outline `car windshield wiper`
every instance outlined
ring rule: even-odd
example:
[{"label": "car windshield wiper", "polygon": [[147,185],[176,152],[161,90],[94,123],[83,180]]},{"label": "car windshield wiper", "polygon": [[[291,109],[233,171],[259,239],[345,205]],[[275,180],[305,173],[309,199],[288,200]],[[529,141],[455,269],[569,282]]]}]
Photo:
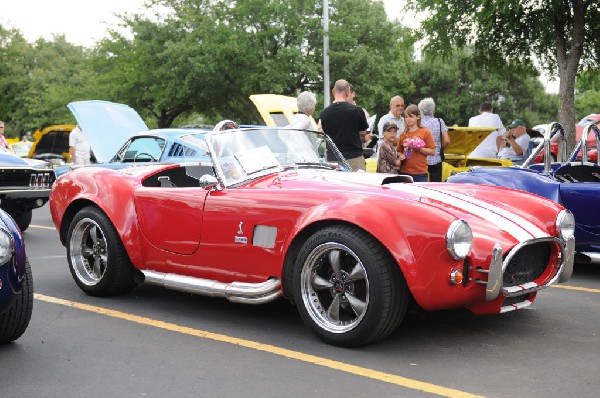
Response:
[{"label": "car windshield wiper", "polygon": [[291,165],[290,164],[289,168],[300,168],[298,167],[307,168],[320,168],[330,170],[332,170],[336,168],[335,166],[329,163],[325,162],[296,162],[293,166]]}]

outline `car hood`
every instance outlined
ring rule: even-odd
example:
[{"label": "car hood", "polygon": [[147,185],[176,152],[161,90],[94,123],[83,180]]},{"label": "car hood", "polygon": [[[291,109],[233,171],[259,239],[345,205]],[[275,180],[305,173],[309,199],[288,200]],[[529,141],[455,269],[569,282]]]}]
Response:
[{"label": "car hood", "polygon": [[493,127],[462,127],[452,126],[447,128],[450,138],[450,142],[448,146],[444,148],[444,155],[462,155],[467,156],[491,133],[497,129]]},{"label": "car hood", "polygon": [[[545,199],[541,200],[546,204],[541,203],[539,197],[513,189],[467,184],[431,183],[400,183],[405,177],[378,173],[310,172],[299,171],[282,175],[283,185],[293,190],[302,189],[317,190],[323,192],[345,192],[349,197],[361,204],[360,197],[367,197],[372,206],[386,206],[390,197],[403,200],[421,202],[430,207],[437,207],[441,211],[453,214],[456,218],[479,219],[484,225],[492,222],[495,227],[505,230],[520,241],[549,236],[545,231],[547,227],[538,223],[538,216],[550,208],[559,208],[557,204]],[[502,201],[497,200],[502,197]]]},{"label": "car hood", "polygon": [[[265,125],[270,126],[285,126],[289,124],[297,112],[298,114],[297,99],[294,97],[272,94],[257,94],[255,95],[251,95],[250,98],[264,122]],[[313,126],[316,130],[316,124],[311,115]]]},{"label": "car hood", "polygon": [[11,153],[4,149],[0,149],[0,167],[5,166],[5,167],[24,166],[30,166],[26,158],[21,158],[15,154]]},{"label": "car hood", "polygon": [[98,163],[104,163],[108,162],[128,139],[135,134],[141,132],[148,131],[148,127],[136,111],[132,108],[126,105],[104,101],[95,100],[91,101],[81,101],[69,103],[67,106],[76,119],[90,145]]}]

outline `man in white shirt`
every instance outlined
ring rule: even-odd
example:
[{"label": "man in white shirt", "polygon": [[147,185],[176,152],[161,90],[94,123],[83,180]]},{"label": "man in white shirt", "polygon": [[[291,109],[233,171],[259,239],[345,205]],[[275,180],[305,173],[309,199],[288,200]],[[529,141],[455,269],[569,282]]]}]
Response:
[{"label": "man in white shirt", "polygon": [[521,164],[527,157],[529,153],[529,146],[530,138],[527,132],[525,123],[520,119],[516,119],[507,127],[509,131],[497,137],[498,158],[503,159],[508,159],[512,160],[514,164]]},{"label": "man in white shirt", "polygon": [[506,130],[499,116],[493,113],[493,109],[492,104],[488,102],[485,102],[480,105],[480,114],[470,118],[468,126],[471,127],[494,127],[498,128],[487,136],[475,149],[469,156],[473,158],[496,158],[497,153],[496,138],[506,132]]},{"label": "man in white shirt", "polygon": [[75,165],[86,165],[90,164],[90,146],[82,131],[78,125],[69,133],[69,151],[71,158],[72,163]]},{"label": "man in white shirt", "polygon": [[396,138],[400,137],[400,134],[404,132],[405,128],[403,114],[405,107],[405,102],[402,96],[393,96],[390,101],[390,112],[381,118],[378,124],[378,130],[379,136],[378,143],[378,147],[384,142],[383,133],[383,127],[385,123],[391,122],[395,123],[398,128]]}]

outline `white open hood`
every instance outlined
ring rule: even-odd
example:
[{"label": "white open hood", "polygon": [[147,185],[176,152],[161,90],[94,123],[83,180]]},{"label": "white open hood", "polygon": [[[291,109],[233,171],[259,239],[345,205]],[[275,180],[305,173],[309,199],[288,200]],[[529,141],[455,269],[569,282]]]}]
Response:
[{"label": "white open hood", "polygon": [[98,163],[107,163],[130,137],[138,133],[150,130],[136,111],[127,105],[97,100],[81,101],[69,103],[67,106],[70,110],[76,119],[90,145]]}]

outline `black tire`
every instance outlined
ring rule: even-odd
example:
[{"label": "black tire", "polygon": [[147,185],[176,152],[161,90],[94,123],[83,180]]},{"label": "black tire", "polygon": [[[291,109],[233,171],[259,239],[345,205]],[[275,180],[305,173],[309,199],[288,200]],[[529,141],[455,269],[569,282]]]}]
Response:
[{"label": "black tire", "polygon": [[406,312],[409,296],[406,282],[398,266],[385,248],[369,234],[353,226],[337,225],[318,231],[305,242],[300,251],[294,267],[293,284],[294,298],[303,321],[325,342],[338,346],[355,347],[372,343],[386,337],[398,328]]},{"label": "black tire", "polygon": [[0,315],[0,344],[5,344],[13,341],[17,339],[24,333],[28,326],[32,315],[33,305],[33,282],[31,268],[26,258],[26,268],[25,279],[23,283],[21,292],[17,297],[13,307],[8,311]]},{"label": "black tire", "polygon": [[30,209],[23,212],[15,213],[13,216],[13,218],[20,229],[23,232],[27,230],[32,220],[32,209]]},{"label": "black tire", "polygon": [[67,239],[67,253],[70,271],[77,285],[86,293],[93,296],[108,296],[122,294],[131,290],[136,284],[134,280],[134,269],[120,238],[114,226],[105,214],[98,208],[91,206],[82,209],[77,213],[70,224]]}]

